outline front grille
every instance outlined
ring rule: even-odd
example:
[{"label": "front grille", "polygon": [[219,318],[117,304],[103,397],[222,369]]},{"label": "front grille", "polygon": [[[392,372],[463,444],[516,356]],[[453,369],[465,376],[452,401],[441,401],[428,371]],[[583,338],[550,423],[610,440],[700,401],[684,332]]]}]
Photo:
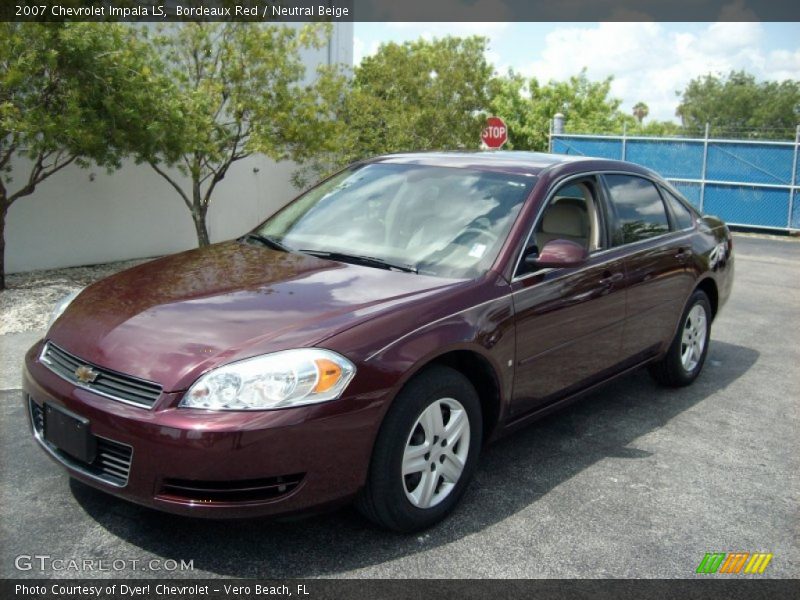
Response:
[{"label": "front grille", "polygon": [[209,481],[174,479],[165,479],[162,484],[160,496],[170,499],[187,500],[209,503],[255,502],[275,499],[291,492],[299,485],[305,474],[294,474],[290,475],[258,479],[227,481]]},{"label": "front grille", "polygon": [[[103,368],[86,362],[60,348],[51,342],[47,342],[41,354],[40,359],[43,364],[59,376],[75,385],[120,402],[146,408],[152,408],[162,392],[162,386],[156,383],[146,381]],[[80,381],[76,375],[76,371],[82,367],[91,369],[94,381]]]},{"label": "front grille", "polygon": [[41,407],[31,400],[29,400],[31,409],[32,422],[36,431],[39,435],[43,435],[44,429],[44,411]]},{"label": "front grille", "polygon": [[94,460],[90,463],[84,462],[64,452],[44,439],[44,424],[45,414],[43,408],[28,397],[31,418],[37,439],[45,448],[48,452],[64,464],[89,476],[118,487],[124,487],[127,483],[132,461],[133,450],[131,446],[99,436],[94,436],[96,440],[96,451]]}]

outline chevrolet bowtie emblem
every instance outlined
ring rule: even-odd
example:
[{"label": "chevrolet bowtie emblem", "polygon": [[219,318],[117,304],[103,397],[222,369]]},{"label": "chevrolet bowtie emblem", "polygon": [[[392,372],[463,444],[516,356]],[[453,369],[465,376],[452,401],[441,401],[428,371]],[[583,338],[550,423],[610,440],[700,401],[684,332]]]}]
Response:
[{"label": "chevrolet bowtie emblem", "polygon": [[87,366],[83,365],[74,370],[74,374],[77,380],[83,383],[91,383],[95,381],[99,374],[91,368]]}]

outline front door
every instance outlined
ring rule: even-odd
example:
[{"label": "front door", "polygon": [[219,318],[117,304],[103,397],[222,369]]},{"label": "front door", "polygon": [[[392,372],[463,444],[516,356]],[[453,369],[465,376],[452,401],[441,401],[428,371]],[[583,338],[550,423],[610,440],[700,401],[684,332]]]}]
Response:
[{"label": "front door", "polygon": [[579,267],[563,269],[541,269],[526,274],[522,269],[512,281],[517,345],[512,413],[517,415],[534,410],[605,377],[618,364],[626,306],[624,263],[619,252],[608,248],[604,212],[599,201],[597,179],[590,177],[567,182],[553,193],[534,227],[529,242],[540,250],[549,240],[566,239],[584,245],[590,254],[587,262]]}]

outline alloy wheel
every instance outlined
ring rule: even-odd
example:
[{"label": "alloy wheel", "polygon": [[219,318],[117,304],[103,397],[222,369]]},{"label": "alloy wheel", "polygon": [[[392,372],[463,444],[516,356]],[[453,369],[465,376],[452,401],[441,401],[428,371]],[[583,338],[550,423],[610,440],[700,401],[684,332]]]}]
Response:
[{"label": "alloy wheel", "polygon": [[465,466],[470,446],[470,427],[468,415],[461,403],[452,398],[441,398],[430,404],[420,415],[410,431],[402,459],[402,474],[404,490],[407,498],[417,508],[426,509],[437,505],[451,493],[461,476]]},{"label": "alloy wheel", "polygon": [[696,368],[702,357],[706,342],[707,334],[707,318],[705,309],[701,304],[695,304],[688,314],[684,325],[681,343],[681,360],[683,367],[687,372],[691,372]]}]

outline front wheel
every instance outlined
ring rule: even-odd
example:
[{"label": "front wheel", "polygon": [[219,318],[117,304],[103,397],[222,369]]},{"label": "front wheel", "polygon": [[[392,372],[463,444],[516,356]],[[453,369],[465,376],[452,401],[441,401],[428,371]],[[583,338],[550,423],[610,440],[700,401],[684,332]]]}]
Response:
[{"label": "front wheel", "polygon": [[475,389],[461,373],[450,368],[437,366],[427,369],[408,383],[395,400],[385,419],[376,442],[367,483],[357,505],[365,516],[377,524],[396,531],[409,532],[425,528],[439,521],[456,505],[472,475],[480,449],[482,435],[480,403]]},{"label": "front wheel", "polygon": [[707,355],[711,323],[711,307],[707,296],[702,290],[697,290],[692,295],[682,316],[680,326],[665,357],[650,367],[651,374],[658,383],[671,387],[679,387],[691,384],[697,377],[701,371]]}]

